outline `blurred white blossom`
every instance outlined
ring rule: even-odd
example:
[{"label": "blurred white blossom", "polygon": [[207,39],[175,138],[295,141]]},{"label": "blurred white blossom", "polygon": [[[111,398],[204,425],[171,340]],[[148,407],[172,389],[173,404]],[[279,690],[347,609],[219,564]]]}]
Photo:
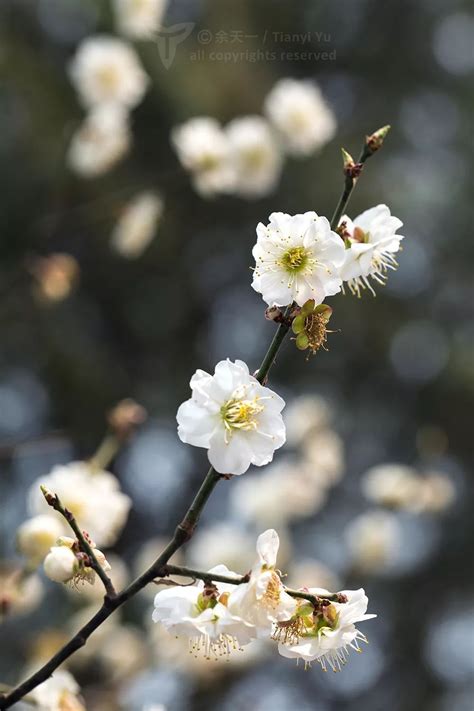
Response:
[{"label": "blurred white blossom", "polygon": [[79,698],[80,689],[73,676],[67,671],[59,669],[55,671],[51,677],[37,687],[31,692],[31,696],[38,711],[86,711],[86,708]]},{"label": "blurred white blossom", "polygon": [[303,214],[291,215],[280,213],[271,213],[268,226],[259,222],[257,229],[257,242],[252,251],[255,263],[252,286],[269,305],[286,306],[294,301],[301,307],[308,299],[314,299],[316,304],[322,303],[326,296],[334,295],[341,290],[342,282],[339,271],[345,257],[344,245],[340,237],[332,231],[328,220],[314,212],[308,212]]},{"label": "blurred white blossom", "polygon": [[107,104],[117,105],[125,109],[132,109],[142,100],[148,84],[148,78],[133,47],[127,43],[112,36],[99,35],[86,38],[79,46],[69,68],[69,75],[74,86],[84,107],[89,109],[100,105]]},{"label": "blurred white blossom", "polygon": [[121,682],[128,677],[134,676],[138,672],[147,667],[149,660],[149,650],[147,642],[141,629],[129,624],[122,624],[110,629],[102,641],[98,650],[97,657],[108,678],[114,681]]},{"label": "blurred white blossom", "polygon": [[26,521],[17,529],[17,547],[20,553],[27,558],[28,565],[34,566],[40,564],[56,541],[65,531],[66,528],[63,522],[57,518],[46,514],[41,514]]},{"label": "blurred white blossom", "polygon": [[241,360],[233,362],[228,359],[217,364],[213,375],[197,369],[190,382],[193,397],[180,406],[177,413],[178,435],[183,442],[207,449],[210,463],[219,473],[239,475],[245,473],[251,464],[262,466],[271,461],[275,450],[285,443],[285,429],[281,414],[285,402],[276,393],[260,384],[249,372],[248,366]]},{"label": "blurred white blossom", "polygon": [[131,140],[127,114],[122,108],[111,106],[101,106],[88,113],[81,125],[74,134],[68,149],[67,160],[71,170],[83,177],[90,178],[102,175],[111,169],[117,162],[123,158],[130,148]]},{"label": "blurred white blossom", "polygon": [[113,0],[113,6],[118,30],[123,34],[133,39],[148,39],[153,36],[160,27],[167,6],[168,0]]},{"label": "blurred white blossom", "polygon": [[309,473],[312,479],[322,487],[327,488],[334,486],[341,478],[344,472],[345,461],[344,458],[344,446],[341,437],[335,432],[329,429],[320,430],[305,439],[302,448],[302,454],[306,469]]},{"label": "blurred white blossom", "polygon": [[61,516],[49,507],[40,489],[42,484],[59,497],[62,503],[75,517],[80,527],[85,530],[99,546],[110,546],[116,541],[126,522],[132,501],[120,489],[119,482],[110,472],[95,469],[85,462],[73,462],[66,465],[55,466],[49,474],[38,478],[30,488],[28,499],[29,510],[32,515],[48,513],[53,516]]},{"label": "blurred white blossom", "polygon": [[231,500],[233,511],[244,520],[250,520],[259,526],[284,525],[292,520],[296,520],[309,516],[319,510],[326,500],[326,493],[325,488],[318,485],[311,475],[310,470],[292,459],[285,458],[266,468],[261,474],[250,477],[234,483],[231,494]]},{"label": "blurred white blossom", "polygon": [[154,236],[163,211],[163,200],[159,195],[146,191],[137,195],[127,204],[114,229],[111,239],[114,250],[124,257],[131,259],[139,257],[149,245]]},{"label": "blurred white blossom", "polygon": [[454,502],[456,495],[456,490],[454,484],[447,476],[433,472],[428,474],[421,478],[420,485],[421,499],[422,503],[421,510],[432,513],[439,513],[445,510]]},{"label": "blurred white blossom", "polygon": [[230,160],[230,146],[228,138],[220,125],[215,119],[208,117],[195,117],[185,123],[174,128],[171,134],[171,142],[183,167],[191,173],[193,184],[197,192],[204,196],[212,196],[218,193],[232,192],[235,180],[235,173]]},{"label": "blurred white blossom", "polygon": [[189,565],[204,569],[209,569],[222,562],[228,567],[243,574],[249,570],[253,562],[255,551],[254,539],[242,529],[242,526],[231,522],[218,522],[205,528],[198,528],[187,547],[186,556]]},{"label": "blurred white blossom", "polygon": [[306,441],[307,437],[314,435],[317,431],[326,429],[330,425],[331,417],[331,411],[329,405],[322,397],[315,395],[300,395],[294,399],[286,406],[285,413],[285,422],[287,430],[287,441],[290,446],[296,446]]},{"label": "blurred white blossom", "polygon": [[404,465],[387,463],[373,467],[366,472],[362,479],[362,489],[367,498],[377,504],[391,508],[400,508],[410,510],[416,510],[420,507],[419,492],[419,483],[417,472],[412,468]]},{"label": "blurred white blossom", "polygon": [[278,81],[265,99],[265,112],[269,119],[280,133],[287,152],[292,155],[301,156],[309,155],[323,146],[334,137],[336,129],[336,121],[332,111],[324,99],[319,88],[315,84],[288,78]]},{"label": "blurred white blossom", "polygon": [[232,120],[226,127],[226,132],[230,145],[230,158],[235,174],[234,192],[247,198],[259,198],[273,191],[280,177],[282,165],[282,156],[280,147],[269,124],[261,116],[246,116]]},{"label": "blurred white blossom", "polygon": [[352,563],[355,569],[368,573],[375,573],[383,571],[391,563],[398,552],[401,542],[401,533],[399,524],[394,514],[383,510],[372,510],[359,515],[350,522],[344,532],[345,537],[351,556]]},{"label": "blurred white blossom", "polygon": [[386,282],[388,269],[395,270],[398,264],[394,255],[400,248],[400,243],[404,236],[395,233],[403,224],[399,219],[391,215],[389,208],[385,205],[381,204],[365,211],[352,221],[346,214],[340,219],[340,229],[346,243],[345,260],[341,270],[342,281],[347,281],[351,292],[360,296],[360,290],[366,288],[376,295],[370,279],[383,286]]},{"label": "blurred white blossom", "polygon": [[0,621],[5,617],[26,614],[33,610],[39,605],[43,598],[44,592],[44,587],[41,578],[36,574],[26,574],[20,569],[16,569],[8,565],[0,565]]},{"label": "blurred white blossom", "polygon": [[318,560],[310,558],[305,558],[292,563],[287,578],[285,578],[285,584],[294,589],[303,589],[311,580],[311,584],[321,588],[332,590],[336,590],[340,588],[340,581],[336,573],[323,563]]}]

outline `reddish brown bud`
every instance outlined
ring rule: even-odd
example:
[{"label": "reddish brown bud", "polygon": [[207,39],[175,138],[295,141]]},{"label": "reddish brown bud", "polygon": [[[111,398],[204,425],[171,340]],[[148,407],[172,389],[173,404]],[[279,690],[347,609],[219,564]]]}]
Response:
[{"label": "reddish brown bud", "polygon": [[118,437],[122,439],[128,437],[133,431],[137,427],[145,421],[147,417],[147,412],[143,407],[131,399],[124,399],[117,404],[108,414],[108,422],[111,428]]}]

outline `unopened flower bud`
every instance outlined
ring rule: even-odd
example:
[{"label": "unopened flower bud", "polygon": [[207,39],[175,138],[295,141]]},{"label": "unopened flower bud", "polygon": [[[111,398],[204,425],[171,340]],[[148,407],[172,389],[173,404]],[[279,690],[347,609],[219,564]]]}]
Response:
[{"label": "unopened flower bud", "polygon": [[374,153],[381,148],[386,137],[391,127],[390,125],[385,125],[366,138],[366,146],[368,151],[370,155]]},{"label": "unopened flower bud", "polygon": [[60,521],[53,516],[43,515],[39,515],[23,523],[19,528],[17,532],[17,545],[18,551],[28,559],[29,563],[33,566],[38,564],[44,559],[63,531],[63,527]]},{"label": "unopened flower bud", "polygon": [[147,416],[146,409],[131,399],[124,399],[117,404],[108,414],[108,423],[117,436],[122,439],[128,437],[134,429],[145,421]]},{"label": "unopened flower bud", "polygon": [[282,320],[283,314],[281,310],[281,309],[276,306],[269,306],[265,311],[265,317],[267,320],[279,322]]},{"label": "unopened flower bud", "polygon": [[78,282],[79,276],[79,266],[75,258],[68,254],[57,253],[44,257],[38,257],[33,260],[30,269],[37,281],[36,292],[39,299],[44,302],[49,303],[59,302],[67,298]]},{"label": "unopened flower bud", "polygon": [[71,548],[67,545],[58,545],[52,547],[49,552],[44,561],[44,570],[47,577],[56,582],[66,583],[75,577],[79,569],[79,562]]},{"label": "unopened flower bud", "polygon": [[343,171],[346,176],[353,179],[354,181],[358,178],[362,171],[363,167],[363,163],[357,163],[349,153],[342,147],[343,167]]}]

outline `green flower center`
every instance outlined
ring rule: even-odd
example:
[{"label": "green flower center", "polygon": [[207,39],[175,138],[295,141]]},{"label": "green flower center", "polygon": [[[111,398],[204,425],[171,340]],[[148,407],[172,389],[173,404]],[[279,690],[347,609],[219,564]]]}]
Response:
[{"label": "green flower center", "polygon": [[281,257],[279,261],[280,265],[287,271],[291,273],[300,272],[304,270],[308,264],[309,258],[309,252],[304,246],[300,246],[296,247],[293,247],[287,250]]},{"label": "green flower center", "polygon": [[225,427],[228,432],[232,432],[232,430],[237,429],[248,431],[257,429],[258,423],[257,415],[263,411],[264,406],[258,403],[258,397],[251,400],[245,399],[240,400],[236,399],[232,399],[226,402],[221,408],[220,413]]}]

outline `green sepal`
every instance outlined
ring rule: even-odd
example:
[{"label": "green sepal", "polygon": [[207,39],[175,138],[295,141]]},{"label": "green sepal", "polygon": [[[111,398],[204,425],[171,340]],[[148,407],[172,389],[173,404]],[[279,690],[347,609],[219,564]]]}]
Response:
[{"label": "green sepal", "polygon": [[304,330],[305,324],[305,316],[301,314],[297,315],[299,316],[296,316],[292,323],[292,327],[293,333],[297,334]]},{"label": "green sepal", "polygon": [[304,331],[302,331],[297,335],[296,340],[296,345],[298,349],[303,350],[307,349],[309,344],[309,340],[308,337]]}]

